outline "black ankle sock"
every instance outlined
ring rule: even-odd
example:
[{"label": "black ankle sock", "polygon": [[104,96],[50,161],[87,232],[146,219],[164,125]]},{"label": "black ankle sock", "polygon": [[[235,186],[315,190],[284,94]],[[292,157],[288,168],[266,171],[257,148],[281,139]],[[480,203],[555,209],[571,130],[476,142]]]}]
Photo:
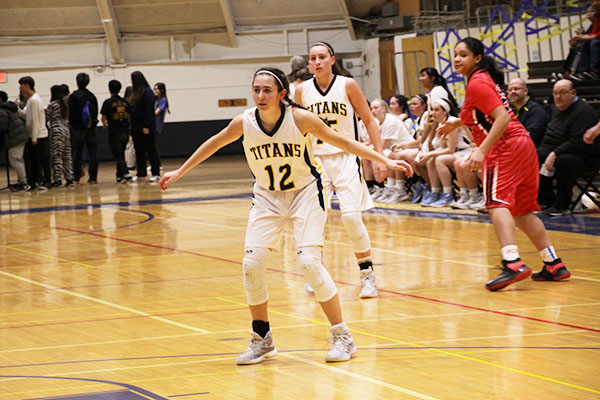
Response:
[{"label": "black ankle sock", "polygon": [[364,270],[369,268],[373,269],[373,264],[371,260],[366,260],[366,261],[359,263],[360,270]]},{"label": "black ankle sock", "polygon": [[258,334],[263,338],[264,338],[269,331],[270,330],[270,326],[268,321],[257,320],[253,320],[252,323],[252,328],[254,332]]},{"label": "black ankle sock", "polygon": [[376,182],[375,180],[367,180],[366,183],[368,188],[370,188],[374,186],[375,186]]}]

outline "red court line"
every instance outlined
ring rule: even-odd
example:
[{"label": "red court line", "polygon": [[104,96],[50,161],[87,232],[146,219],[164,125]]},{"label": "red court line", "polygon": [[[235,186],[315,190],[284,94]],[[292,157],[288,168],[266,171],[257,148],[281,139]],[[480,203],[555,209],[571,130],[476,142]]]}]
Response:
[{"label": "red court line", "polygon": [[[532,321],[550,324],[577,329],[600,333],[600,329],[589,328],[575,325],[552,321],[494,310],[441,300],[433,298],[405,293],[384,289],[377,289],[381,292],[384,292],[406,297],[433,302],[458,307],[505,316],[519,318]],[[121,241],[134,244],[168,250],[222,261],[237,264],[241,264],[241,262],[211,256],[199,253],[151,244],[113,237],[105,235],[66,228],[55,227],[55,229],[71,231],[118,241]],[[270,271],[302,277],[302,274],[278,269],[266,268]],[[349,286],[358,286],[347,282],[335,280],[336,283]]]}]

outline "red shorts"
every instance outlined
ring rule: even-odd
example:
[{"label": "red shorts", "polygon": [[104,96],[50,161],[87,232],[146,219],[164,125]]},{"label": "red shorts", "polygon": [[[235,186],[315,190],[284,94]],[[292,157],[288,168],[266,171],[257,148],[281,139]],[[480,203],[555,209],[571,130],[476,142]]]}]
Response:
[{"label": "red shorts", "polygon": [[539,163],[536,149],[530,136],[514,136],[499,140],[486,155],[482,167],[483,186],[487,209],[502,207],[508,208],[513,216],[519,216],[540,210],[537,200],[539,181]]}]

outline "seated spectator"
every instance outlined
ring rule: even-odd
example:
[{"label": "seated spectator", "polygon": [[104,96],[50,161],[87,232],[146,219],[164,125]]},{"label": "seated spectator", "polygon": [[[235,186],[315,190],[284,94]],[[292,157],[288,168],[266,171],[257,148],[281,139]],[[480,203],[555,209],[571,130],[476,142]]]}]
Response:
[{"label": "seated spectator", "polygon": [[516,109],[515,114],[520,122],[528,131],[536,147],[541,144],[548,120],[548,115],[541,105],[531,99],[529,95],[529,91],[526,83],[520,78],[515,78],[510,81],[508,85],[508,96],[511,103]]},{"label": "seated spectator", "polygon": [[[548,124],[541,146],[537,148],[541,171],[538,200],[542,208],[549,208],[545,212],[552,216],[567,215],[571,200],[572,188],[578,177],[587,172],[597,171],[600,166],[600,141],[596,140],[591,144],[586,144],[583,139],[586,131],[598,123],[598,118],[592,107],[577,97],[576,91],[572,82],[568,80],[560,80],[555,83],[553,90],[554,104],[551,118]],[[554,195],[552,175],[557,184],[557,193]]]},{"label": "seated spectator", "polygon": [[390,97],[389,101],[389,105],[390,113],[398,118],[403,121],[408,131],[414,136],[415,130],[413,126],[413,122],[410,117],[410,113],[408,101],[408,98],[400,94],[397,94]]},{"label": "seated spectator", "polygon": [[600,1],[593,1],[587,9],[587,17],[592,21],[592,25],[584,32],[580,32],[571,38],[569,44],[576,47],[581,53],[581,59],[577,71],[580,77],[596,79],[600,78]]},{"label": "seated spectator", "polygon": [[[436,194],[435,199],[429,202],[421,202],[421,205],[426,206],[440,207],[449,206],[454,200],[454,195],[450,167],[454,165],[454,160],[461,160],[468,156],[473,150],[470,144],[466,131],[462,128],[458,128],[453,130],[440,141],[440,145],[434,150],[424,154],[421,163],[426,163],[432,189],[432,193]],[[450,107],[450,102],[445,99],[435,99],[432,104],[432,112],[434,120],[440,125],[456,120],[457,118],[449,115]],[[466,188],[461,188],[464,193]]]},{"label": "seated spectator", "polygon": [[27,180],[26,170],[24,160],[24,151],[28,138],[25,122],[18,113],[18,106],[13,102],[8,102],[8,97],[6,92],[0,90],[0,137],[3,137],[3,148],[8,149],[8,160],[10,165],[15,169],[18,179],[18,184],[10,186],[12,191],[21,191],[30,189]]},{"label": "seated spectator", "polygon": [[420,156],[423,146],[427,147],[427,141],[426,129],[429,118],[427,110],[427,97],[423,94],[417,94],[411,98],[410,105],[410,111],[415,118],[415,140],[407,143],[403,143],[391,146],[393,151],[389,158],[403,160],[409,163],[415,172],[417,177],[421,177],[413,185],[411,203],[419,202],[425,191],[430,191],[429,181],[426,166],[417,165],[416,159]]},{"label": "seated spectator", "polygon": [[[402,121],[391,114],[387,103],[381,99],[376,99],[371,102],[371,110],[375,118],[380,124],[380,135],[382,142],[383,152],[384,156],[388,157],[392,151],[392,145],[411,142],[413,138],[406,128]],[[408,199],[408,195],[405,188],[406,178],[404,173],[397,174],[395,170],[388,170],[387,180],[384,188],[378,191],[372,196],[374,200],[389,203],[396,203]],[[363,160],[364,169],[372,173],[372,163],[367,160]],[[368,180],[370,176],[365,172],[365,176]]]}]

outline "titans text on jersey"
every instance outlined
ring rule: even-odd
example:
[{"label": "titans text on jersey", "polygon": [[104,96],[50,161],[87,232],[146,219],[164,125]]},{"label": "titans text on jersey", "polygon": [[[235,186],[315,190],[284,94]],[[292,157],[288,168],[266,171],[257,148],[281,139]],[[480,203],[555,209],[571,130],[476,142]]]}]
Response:
[{"label": "titans text on jersey", "polygon": [[333,101],[325,101],[321,102],[317,102],[312,104],[308,106],[308,110],[314,113],[319,114],[336,114],[340,115],[345,116],[347,115],[347,111],[346,104]]},{"label": "titans text on jersey", "polygon": [[249,150],[255,156],[255,160],[272,158],[291,157],[301,157],[301,145],[292,143],[284,143],[272,142],[249,148]]}]

